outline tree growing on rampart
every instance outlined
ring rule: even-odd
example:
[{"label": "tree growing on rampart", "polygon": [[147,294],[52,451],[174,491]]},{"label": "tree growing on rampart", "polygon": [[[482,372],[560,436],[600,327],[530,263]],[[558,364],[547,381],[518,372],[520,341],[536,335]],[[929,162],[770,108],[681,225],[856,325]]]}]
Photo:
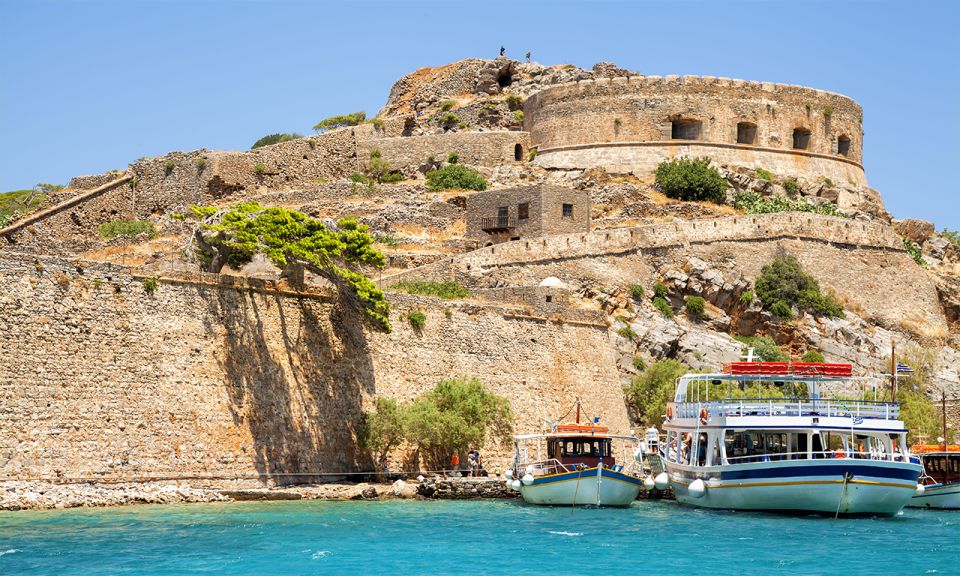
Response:
[{"label": "tree growing on rampart", "polygon": [[638,420],[646,426],[662,426],[667,404],[673,397],[676,379],[688,372],[690,368],[675,359],[665,359],[652,364],[638,376],[633,377],[630,384],[623,389],[628,407]]},{"label": "tree growing on rampart", "polygon": [[266,208],[255,202],[237,204],[225,209],[208,206],[191,206],[191,215],[203,220],[194,233],[193,238],[209,272],[218,272],[226,265],[239,266],[250,261],[256,253],[264,254],[277,266],[282,268],[289,264],[299,265],[327,279],[337,288],[339,294],[362,311],[378,329],[390,332],[389,307],[383,293],[363,272],[364,267],[382,268],[386,261],[385,256],[373,247],[375,240],[367,231],[367,227],[350,218],[343,218],[332,227],[296,211],[280,207]]},{"label": "tree growing on rampart", "polygon": [[710,158],[679,158],[660,163],[655,172],[655,180],[659,189],[668,197],[685,201],[700,201],[705,200],[720,203],[724,202],[726,198],[726,191],[729,185],[716,169],[710,166]]},{"label": "tree growing on rampart", "polygon": [[359,111],[354,113],[343,115],[332,116],[322,120],[312,127],[314,130],[320,132],[348,126],[355,126],[361,124],[366,119],[366,115],[364,111]]},{"label": "tree growing on rampart", "polygon": [[781,254],[762,267],[761,272],[755,283],[756,293],[765,308],[783,320],[792,319],[794,310],[831,317],[843,317],[843,308],[833,297],[821,293],[818,281],[803,270],[799,262],[794,256]]}]

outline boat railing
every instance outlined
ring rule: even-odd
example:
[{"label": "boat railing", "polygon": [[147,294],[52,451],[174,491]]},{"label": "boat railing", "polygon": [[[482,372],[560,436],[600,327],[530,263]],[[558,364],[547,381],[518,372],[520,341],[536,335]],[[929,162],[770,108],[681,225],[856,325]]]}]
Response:
[{"label": "boat railing", "polygon": [[677,418],[695,418],[701,414],[701,410],[706,409],[709,417],[716,416],[809,416],[859,418],[866,418],[888,420],[899,420],[900,408],[899,403],[861,400],[793,398],[746,398],[738,399],[731,398],[718,401],[698,402],[675,402]]},{"label": "boat railing", "polygon": [[530,471],[534,473],[539,472],[543,474],[552,474],[568,472],[573,470],[555,458],[528,463],[526,466],[522,466],[523,472]]}]

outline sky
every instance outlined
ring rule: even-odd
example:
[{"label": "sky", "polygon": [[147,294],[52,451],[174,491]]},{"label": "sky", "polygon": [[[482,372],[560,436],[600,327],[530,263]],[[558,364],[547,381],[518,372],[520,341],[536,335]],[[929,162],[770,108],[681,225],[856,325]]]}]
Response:
[{"label": "sky", "polygon": [[364,109],[372,116],[384,103],[394,80],[413,70],[471,57],[494,58],[502,44],[516,60],[529,50],[543,64],[571,63],[587,68],[603,60],[649,75],[708,75],[805,85],[846,94],[864,106],[864,165],[870,185],[880,191],[895,218],[917,217],[933,221],[938,228],[960,229],[960,179],[954,171],[960,164],[960,0],[861,1],[637,2],[386,2],[176,1],[0,0],[0,191],[29,188],[40,182],[66,184],[72,176],[123,168],[140,157],[194,149],[246,149],[262,135],[279,132],[310,133],[311,125],[328,116]]}]

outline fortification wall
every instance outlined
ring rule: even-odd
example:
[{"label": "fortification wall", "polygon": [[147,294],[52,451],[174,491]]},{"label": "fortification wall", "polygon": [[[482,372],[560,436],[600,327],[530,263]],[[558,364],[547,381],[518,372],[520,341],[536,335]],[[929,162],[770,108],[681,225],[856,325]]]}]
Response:
[{"label": "fortification wall", "polygon": [[[542,320],[502,308],[401,296],[394,298],[394,334],[369,333],[358,328],[358,317],[324,294],[299,294],[244,280],[206,274],[186,279],[162,280],[152,295],[125,268],[8,253],[0,262],[0,280],[6,288],[0,297],[0,415],[0,476],[58,478],[258,474],[284,480],[283,474],[349,471],[371,467],[356,450],[355,435],[361,411],[379,394],[406,401],[433,387],[439,380],[460,374],[479,375],[490,389],[511,399],[519,432],[538,431],[540,416],[558,416],[580,394],[615,430],[625,431],[628,423],[605,326]],[[423,332],[414,332],[403,318],[415,307],[428,315]],[[507,459],[511,446],[491,446],[486,451],[493,459]]]},{"label": "fortification wall", "polygon": [[511,131],[491,131],[487,132],[466,132],[406,137],[371,139],[358,141],[358,154],[362,162],[368,159],[371,151],[377,148],[393,168],[413,173],[432,156],[438,161],[445,161],[451,152],[456,152],[459,156],[459,163],[482,166],[494,166],[516,162],[516,146],[521,146],[520,159],[524,159],[529,146],[529,134],[525,132]]},{"label": "fortification wall", "polygon": [[[844,182],[867,183],[862,168],[862,110],[856,102],[839,94],[797,86],[709,77],[680,76],[634,76],[610,79],[587,80],[546,89],[531,96],[524,104],[524,125],[531,135],[531,144],[538,147],[538,162],[548,165],[586,167],[599,165],[619,171],[647,171],[657,155],[670,157],[670,150],[656,151],[657,147],[676,143],[671,134],[671,122],[700,122],[697,146],[689,151],[739,164],[813,178],[823,175]],[[756,130],[751,144],[738,143],[738,123],[750,123]],[[809,142],[804,150],[795,150],[793,135],[797,128],[809,131]],[[582,153],[582,147],[604,147],[604,153],[591,154]],[[849,146],[845,154],[839,154],[840,139],[846,139]],[[782,155],[797,155],[799,160],[786,159]]]}]

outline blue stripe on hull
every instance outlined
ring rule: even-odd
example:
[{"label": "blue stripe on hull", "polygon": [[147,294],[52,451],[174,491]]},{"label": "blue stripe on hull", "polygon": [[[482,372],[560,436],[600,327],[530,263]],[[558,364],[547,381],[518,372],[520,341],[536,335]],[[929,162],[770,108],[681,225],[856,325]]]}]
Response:
[{"label": "blue stripe on hull", "polygon": [[[591,468],[578,472],[566,473],[542,477],[535,477],[534,482],[529,485],[530,487],[544,485],[556,482],[581,479],[596,476],[596,468]],[[638,478],[613,471],[605,468],[602,472],[602,478],[615,479],[637,485],[642,485],[642,480]]]},{"label": "blue stripe on hull", "polygon": [[849,464],[834,464],[814,466],[774,466],[745,470],[737,470],[721,471],[720,480],[735,480],[766,479],[786,477],[837,476],[841,477],[848,472],[856,476],[905,480],[916,483],[920,473],[919,469],[895,468],[853,463]]}]

